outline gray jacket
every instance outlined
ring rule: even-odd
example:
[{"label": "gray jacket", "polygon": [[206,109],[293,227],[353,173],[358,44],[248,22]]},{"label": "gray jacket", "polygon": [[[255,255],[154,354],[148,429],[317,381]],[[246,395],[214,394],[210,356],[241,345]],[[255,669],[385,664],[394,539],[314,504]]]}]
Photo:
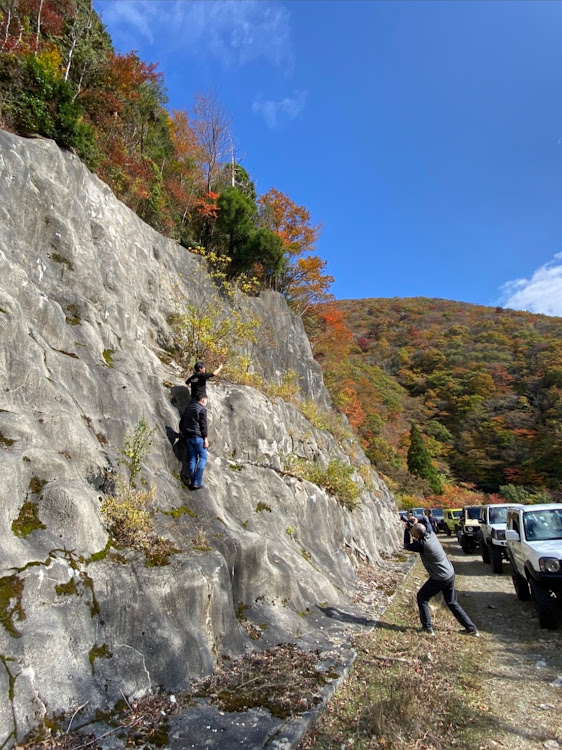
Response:
[{"label": "gray jacket", "polygon": [[404,548],[411,551],[419,552],[424,566],[430,577],[434,580],[442,582],[446,581],[454,576],[454,569],[451,563],[447,557],[435,533],[424,534],[419,540],[413,541],[409,541],[410,537],[410,532],[406,528],[404,536]]}]

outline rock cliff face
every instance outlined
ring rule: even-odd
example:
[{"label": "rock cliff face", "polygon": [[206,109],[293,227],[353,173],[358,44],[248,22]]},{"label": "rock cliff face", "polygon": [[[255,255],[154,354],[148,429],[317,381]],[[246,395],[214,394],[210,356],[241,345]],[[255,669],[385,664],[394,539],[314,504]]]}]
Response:
[{"label": "rock cliff face", "polygon": [[[199,305],[218,293],[203,260],[149,229],[73,156],[46,140],[24,140],[0,131],[0,550],[0,747],[22,737],[47,716],[88,703],[89,709],[108,707],[123,695],[137,697],[158,689],[177,691],[212,670],[218,656],[293,640],[308,643],[301,630],[320,630],[322,615],[303,626],[302,611],[317,605],[348,608],[355,580],[354,553],[375,564],[399,542],[393,499],[377,476],[370,472],[371,492],[357,472],[361,503],[352,513],[324,490],[282,472],[284,457],[293,454],[325,465],[333,458],[349,463],[349,458],[330,434],[311,425],[296,407],[250,388],[219,381],[209,386],[210,454],[203,491],[190,494],[180,480],[182,453],[173,452],[168,433],[178,427],[178,412],[189,398],[180,373],[157,356],[171,333],[167,322],[179,290],[189,303]],[[155,530],[178,549],[165,566],[147,567],[140,553],[98,554],[107,547],[108,533],[100,508],[119,463],[119,450],[142,418],[154,429],[153,447],[142,468],[148,487],[154,485]],[[299,372],[303,394],[324,407],[331,403],[301,324],[276,293],[245,301],[247,312],[268,322],[254,354],[254,368],[270,381],[278,381],[289,368]],[[241,623],[241,612],[263,635],[252,642]],[[354,463],[368,465],[359,451]]]}]

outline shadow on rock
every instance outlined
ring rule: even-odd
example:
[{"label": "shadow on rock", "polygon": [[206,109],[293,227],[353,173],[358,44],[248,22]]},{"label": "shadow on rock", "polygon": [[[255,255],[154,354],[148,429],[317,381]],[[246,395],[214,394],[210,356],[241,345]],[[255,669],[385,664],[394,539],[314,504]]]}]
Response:
[{"label": "shadow on rock", "polygon": [[[181,464],[180,478],[186,487],[190,487],[189,466],[189,458],[186,444],[179,433],[170,426],[166,426],[166,435],[172,447],[175,457]],[[189,389],[183,386],[174,386],[171,390],[171,403],[178,411],[180,418],[183,413],[191,401],[191,395]]]},{"label": "shadow on rock", "polygon": [[374,626],[377,624],[376,620],[358,616],[345,612],[334,607],[319,607],[317,608],[326,616],[341,622],[349,623],[366,627]]}]

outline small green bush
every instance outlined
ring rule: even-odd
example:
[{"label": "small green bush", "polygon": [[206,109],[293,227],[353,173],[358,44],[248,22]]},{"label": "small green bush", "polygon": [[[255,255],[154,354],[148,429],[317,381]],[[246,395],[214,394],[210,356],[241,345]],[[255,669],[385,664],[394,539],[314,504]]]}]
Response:
[{"label": "small green bush", "polygon": [[301,392],[299,381],[301,376],[294,370],[289,370],[284,373],[281,384],[267,384],[263,389],[264,393],[271,398],[278,397],[290,403],[296,403],[297,398]]},{"label": "small green bush", "polygon": [[351,478],[355,470],[353,466],[338,459],[332,459],[325,469],[316,463],[291,457],[286,469],[288,473],[311,482],[323,488],[329,493],[336,497],[339,502],[350,511],[354,509],[359,505],[360,490],[356,483]]},{"label": "small green bush", "polygon": [[168,322],[172,329],[173,339],[171,353],[187,371],[197,359],[210,364],[235,357],[237,348],[256,341],[256,331],[261,321],[256,318],[249,318],[241,310],[233,309],[226,313],[223,305],[215,298],[202,307],[188,305],[182,310],[178,301],[178,310],[169,317]]},{"label": "small green bush", "polygon": [[327,410],[322,408],[312,400],[309,399],[298,404],[298,408],[309,421],[318,429],[330,432],[334,437],[340,443],[353,438],[353,433],[347,423],[341,415],[332,410]]}]

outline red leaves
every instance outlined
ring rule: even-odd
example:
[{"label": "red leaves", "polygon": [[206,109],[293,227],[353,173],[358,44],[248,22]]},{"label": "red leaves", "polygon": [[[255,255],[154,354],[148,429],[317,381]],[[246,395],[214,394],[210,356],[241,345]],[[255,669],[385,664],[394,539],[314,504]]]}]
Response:
[{"label": "red leaves", "polygon": [[217,218],[219,211],[217,204],[219,194],[212,191],[195,200],[195,210],[203,217],[209,220],[213,220]]}]

